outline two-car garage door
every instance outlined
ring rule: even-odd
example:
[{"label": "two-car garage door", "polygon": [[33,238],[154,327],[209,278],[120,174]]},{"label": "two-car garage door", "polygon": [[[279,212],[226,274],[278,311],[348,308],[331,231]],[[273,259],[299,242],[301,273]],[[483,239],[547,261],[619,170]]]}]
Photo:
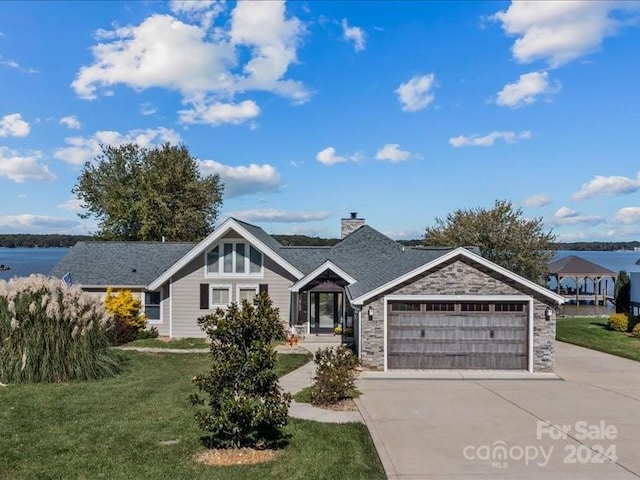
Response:
[{"label": "two-car garage door", "polygon": [[526,369],[528,360],[528,302],[448,302],[392,301],[388,303],[387,330],[387,367],[394,369]]}]

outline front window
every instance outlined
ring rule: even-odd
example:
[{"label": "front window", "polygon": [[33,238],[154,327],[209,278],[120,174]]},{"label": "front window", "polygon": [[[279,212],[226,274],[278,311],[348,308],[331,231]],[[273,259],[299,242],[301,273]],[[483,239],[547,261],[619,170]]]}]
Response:
[{"label": "front window", "polygon": [[263,260],[263,256],[260,251],[247,243],[241,242],[229,241],[213,248],[206,253],[206,275],[217,276],[250,275],[257,276],[262,274]]},{"label": "front window", "polygon": [[231,288],[227,286],[211,286],[211,293],[210,297],[211,301],[211,306],[215,307],[226,306],[231,302]]},{"label": "front window", "polygon": [[145,315],[150,322],[159,322],[161,319],[160,313],[161,303],[161,292],[145,292]]},{"label": "front window", "polygon": [[258,290],[257,286],[239,286],[238,289],[238,294],[237,303],[241,305],[244,299],[252,303]]}]

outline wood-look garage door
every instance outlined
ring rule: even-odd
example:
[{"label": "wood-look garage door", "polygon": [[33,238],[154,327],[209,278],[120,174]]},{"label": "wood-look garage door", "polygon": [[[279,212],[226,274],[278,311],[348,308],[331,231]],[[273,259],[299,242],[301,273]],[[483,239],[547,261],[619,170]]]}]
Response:
[{"label": "wood-look garage door", "polygon": [[393,369],[527,369],[528,327],[527,314],[528,306],[527,302],[389,302],[387,333],[387,367]]}]

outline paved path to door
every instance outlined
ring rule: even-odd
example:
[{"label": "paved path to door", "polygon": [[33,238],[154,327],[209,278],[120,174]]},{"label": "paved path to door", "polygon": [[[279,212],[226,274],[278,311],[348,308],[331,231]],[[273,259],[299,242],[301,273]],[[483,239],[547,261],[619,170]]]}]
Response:
[{"label": "paved path to door", "polygon": [[[557,372],[563,380],[487,380],[363,379],[358,386],[364,392],[358,403],[390,479],[524,479],[640,479],[640,363],[562,343],[556,343]],[[614,463],[596,454],[601,447],[606,453],[618,455]],[[556,438],[562,433],[556,426],[562,426],[568,432],[564,438]],[[584,430],[589,430],[594,438],[586,438]],[[500,459],[500,453],[507,451],[506,459]]]}]

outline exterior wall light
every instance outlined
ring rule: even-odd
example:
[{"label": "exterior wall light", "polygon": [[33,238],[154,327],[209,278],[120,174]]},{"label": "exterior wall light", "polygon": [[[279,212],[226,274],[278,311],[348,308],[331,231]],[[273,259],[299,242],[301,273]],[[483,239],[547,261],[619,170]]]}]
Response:
[{"label": "exterior wall light", "polygon": [[374,313],[373,307],[369,306],[368,311],[368,319],[369,321],[373,321]]},{"label": "exterior wall light", "polygon": [[553,314],[554,312],[552,308],[548,307],[547,307],[545,311],[545,320],[547,321],[551,321],[553,318]]}]

